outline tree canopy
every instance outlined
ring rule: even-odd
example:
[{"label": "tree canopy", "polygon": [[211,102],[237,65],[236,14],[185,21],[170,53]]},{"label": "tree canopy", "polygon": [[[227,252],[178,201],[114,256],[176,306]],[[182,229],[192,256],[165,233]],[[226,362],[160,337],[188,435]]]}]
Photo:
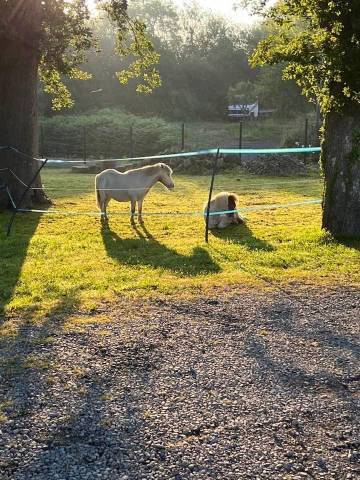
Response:
[{"label": "tree canopy", "polygon": [[[272,25],[272,33],[265,39],[261,41],[252,56],[251,61],[253,65],[277,64],[283,62],[287,62],[283,72],[284,78],[294,79],[302,89],[303,93],[310,99],[317,99],[324,113],[334,110],[338,110],[356,103],[360,103],[360,46],[360,2],[356,0],[290,0],[280,0],[271,8],[267,12],[267,22]],[[250,0],[251,5],[263,6],[267,2]]]},{"label": "tree canopy", "polygon": [[[29,47],[38,51],[40,70],[40,77],[44,85],[44,89],[53,96],[53,105],[55,109],[72,105],[72,99],[69,90],[62,81],[62,77],[82,79],[89,78],[89,74],[83,71],[80,67],[84,64],[88,50],[99,48],[99,43],[91,24],[89,10],[85,0],[0,0],[0,35],[19,39]],[[158,62],[159,57],[147,35],[144,23],[137,19],[133,19],[127,14],[127,0],[107,0],[98,2],[99,8],[107,17],[113,25],[116,38],[115,48],[117,53],[122,56],[132,56],[133,60],[126,69],[116,74],[121,83],[126,83],[131,77],[139,80],[136,90],[148,92],[160,85],[160,77],[154,66]]]}]

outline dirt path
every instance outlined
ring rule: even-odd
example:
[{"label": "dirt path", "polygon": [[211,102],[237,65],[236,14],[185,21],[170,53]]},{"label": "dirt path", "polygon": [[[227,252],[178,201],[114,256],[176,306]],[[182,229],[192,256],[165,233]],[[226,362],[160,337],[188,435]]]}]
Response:
[{"label": "dirt path", "polygon": [[360,473],[359,402],[360,370],[359,366],[360,292],[343,288],[332,292],[294,291],[296,299],[278,292],[228,291],[190,301],[122,302],[115,306],[109,305],[77,318],[55,314],[41,327],[21,327],[17,340],[4,344],[0,383],[0,402],[3,411],[0,426],[0,479],[22,480],[145,479],[218,479],[356,479]]}]

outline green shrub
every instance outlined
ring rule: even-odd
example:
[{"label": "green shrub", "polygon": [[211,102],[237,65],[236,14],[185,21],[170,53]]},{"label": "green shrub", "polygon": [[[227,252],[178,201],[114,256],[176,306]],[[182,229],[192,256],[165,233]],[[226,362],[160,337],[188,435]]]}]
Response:
[{"label": "green shrub", "polygon": [[84,130],[86,137],[86,145],[87,157],[100,158],[118,158],[130,155],[130,127],[133,126],[133,153],[138,156],[151,155],[172,147],[179,142],[179,125],[166,122],[158,117],[144,118],[116,109],[103,109],[89,114],[67,115],[58,115],[51,118],[47,118],[40,121],[41,128],[40,153],[45,156],[54,157],[82,157],[84,150]]}]

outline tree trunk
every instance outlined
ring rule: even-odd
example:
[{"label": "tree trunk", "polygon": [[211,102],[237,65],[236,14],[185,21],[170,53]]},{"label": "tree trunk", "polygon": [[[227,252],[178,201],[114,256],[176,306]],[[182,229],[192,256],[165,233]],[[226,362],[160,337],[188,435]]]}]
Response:
[{"label": "tree trunk", "polygon": [[328,114],[325,123],[325,135],[322,156],[323,167],[325,176],[325,190],[323,210],[323,228],[327,230],[336,238],[360,238],[360,107],[355,106],[338,113],[332,112]]},{"label": "tree trunk", "polygon": [[[37,89],[39,58],[38,47],[38,35],[39,15],[35,15],[36,7],[40,8],[40,3],[36,1],[26,3],[34,8],[30,12],[23,11],[17,15],[12,15],[8,30],[4,29],[0,35],[0,146],[11,146],[31,156],[37,154]],[[41,163],[9,150],[0,150],[0,177],[8,187],[16,204],[23,194],[26,188],[24,184],[28,185]],[[27,19],[34,18],[34,32],[22,31],[17,28],[25,13],[29,13]],[[23,206],[29,206],[32,200],[41,200],[45,198],[42,190],[30,190],[24,199]],[[7,195],[3,189],[0,193],[0,207],[6,207],[11,206]],[[41,187],[41,181],[39,176],[33,186]]]}]

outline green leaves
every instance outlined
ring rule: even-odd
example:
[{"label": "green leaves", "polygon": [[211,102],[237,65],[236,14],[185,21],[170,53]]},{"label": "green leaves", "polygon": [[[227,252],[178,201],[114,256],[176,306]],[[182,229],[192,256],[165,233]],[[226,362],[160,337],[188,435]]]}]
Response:
[{"label": "green leaves", "polygon": [[250,60],[253,66],[287,62],[287,66],[283,72],[284,78],[294,79],[302,89],[303,93],[310,99],[318,101],[323,112],[340,109],[354,102],[359,103],[360,77],[358,73],[360,69],[360,3],[356,0],[283,0],[275,5],[268,13],[267,23],[272,32],[265,40],[259,43]]},{"label": "green leaves", "polygon": [[[87,61],[87,52],[92,49],[97,50],[99,45],[93,33],[91,20],[86,0],[28,0],[24,3],[17,0],[0,0],[0,12],[1,16],[0,31],[8,31],[17,38],[23,37],[30,47],[39,49],[40,79],[44,86],[44,91],[50,94],[53,98],[52,103],[54,109],[69,108],[73,106],[73,101],[69,90],[62,79],[69,78],[83,80],[90,76],[80,68]],[[102,10],[110,19],[114,27],[117,38],[116,50],[119,55],[125,57],[132,57],[129,66],[116,74],[122,84],[126,83],[131,79],[137,79],[137,92],[151,92],[161,84],[160,76],[154,67],[159,61],[159,56],[154,50],[153,45],[147,36],[145,25],[136,19],[131,19],[127,13],[127,0],[107,0],[98,4]],[[33,38],[37,38],[35,42],[31,42]]]},{"label": "green leaves", "polygon": [[119,55],[125,57],[133,57],[134,59],[127,68],[120,72],[116,72],[117,77],[122,84],[126,84],[131,79],[140,79],[143,81],[136,86],[136,91],[143,93],[151,93],[157,87],[161,86],[161,79],[159,73],[153,66],[159,63],[160,55],[154,51],[154,46],[146,34],[146,28],[143,23],[136,19],[134,20],[127,17],[122,29],[118,31],[116,46],[116,50]]}]

